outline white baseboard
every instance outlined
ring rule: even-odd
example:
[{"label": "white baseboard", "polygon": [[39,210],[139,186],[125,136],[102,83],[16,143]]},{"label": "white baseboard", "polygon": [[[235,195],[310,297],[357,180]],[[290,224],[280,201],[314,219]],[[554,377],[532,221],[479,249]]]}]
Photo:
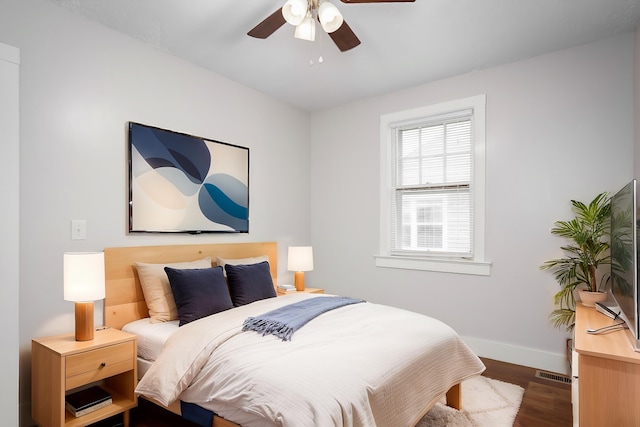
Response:
[{"label": "white baseboard", "polygon": [[529,348],[516,346],[477,338],[463,336],[462,339],[478,356],[496,360],[543,370],[559,374],[570,375],[570,366],[565,353],[552,353]]}]

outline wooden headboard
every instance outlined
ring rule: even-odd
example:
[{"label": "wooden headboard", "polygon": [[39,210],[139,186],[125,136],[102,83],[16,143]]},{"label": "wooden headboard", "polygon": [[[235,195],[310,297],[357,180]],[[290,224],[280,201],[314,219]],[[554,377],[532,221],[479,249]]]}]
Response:
[{"label": "wooden headboard", "polygon": [[148,317],[148,311],[134,262],[157,263],[167,263],[193,261],[207,256],[211,257],[214,265],[217,256],[229,259],[253,257],[264,255],[268,255],[272,279],[277,286],[277,242],[260,242],[258,243],[239,243],[151,246],[106,248],[104,251],[105,263],[106,294],[104,304],[105,325],[119,329],[127,323],[139,319]]}]

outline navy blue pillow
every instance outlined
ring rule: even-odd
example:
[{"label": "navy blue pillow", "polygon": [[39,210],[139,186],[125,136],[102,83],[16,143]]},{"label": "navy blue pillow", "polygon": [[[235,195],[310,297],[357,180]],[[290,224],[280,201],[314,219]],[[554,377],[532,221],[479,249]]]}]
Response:
[{"label": "navy blue pillow", "polygon": [[233,307],[226,282],[223,273],[222,267],[195,269],[174,269],[166,266],[164,269],[167,274],[177,308],[180,326],[201,318]]},{"label": "navy blue pillow", "polygon": [[241,306],[259,300],[277,296],[274,287],[270,271],[270,267],[268,261],[264,261],[256,264],[242,265],[237,265],[225,264],[225,268],[227,275],[227,280],[232,301],[234,306]]}]

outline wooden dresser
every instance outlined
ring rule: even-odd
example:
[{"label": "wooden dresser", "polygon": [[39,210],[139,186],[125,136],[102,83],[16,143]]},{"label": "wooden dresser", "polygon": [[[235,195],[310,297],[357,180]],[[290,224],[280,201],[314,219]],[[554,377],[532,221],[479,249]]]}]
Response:
[{"label": "wooden dresser", "polygon": [[640,353],[633,350],[631,343],[631,334],[629,330],[618,330],[614,332],[593,335],[586,332],[589,328],[596,329],[613,324],[612,319],[598,312],[592,307],[585,307],[578,303],[576,309],[575,336],[574,349],[578,355],[578,365],[577,369],[578,385],[579,423],[580,427],[625,426],[640,426],[640,357]]}]

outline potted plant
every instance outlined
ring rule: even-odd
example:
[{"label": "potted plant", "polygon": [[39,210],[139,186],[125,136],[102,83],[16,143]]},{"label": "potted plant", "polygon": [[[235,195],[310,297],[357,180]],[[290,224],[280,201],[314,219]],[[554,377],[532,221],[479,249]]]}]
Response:
[{"label": "potted plant", "polygon": [[575,320],[575,306],[574,291],[579,290],[583,303],[590,304],[587,300],[589,296],[595,296],[602,301],[606,299],[606,293],[603,292],[609,276],[608,271],[598,280],[598,267],[609,264],[611,260],[609,251],[608,234],[611,210],[608,193],[604,192],[598,195],[587,205],[579,201],[571,200],[572,207],[575,217],[568,221],[555,221],[551,233],[570,240],[570,244],[560,247],[566,253],[565,257],[545,261],[540,268],[544,270],[551,270],[561,288],[559,292],[555,294],[554,301],[557,308],[551,313],[550,318],[555,327],[565,326],[568,331],[572,328]]}]

